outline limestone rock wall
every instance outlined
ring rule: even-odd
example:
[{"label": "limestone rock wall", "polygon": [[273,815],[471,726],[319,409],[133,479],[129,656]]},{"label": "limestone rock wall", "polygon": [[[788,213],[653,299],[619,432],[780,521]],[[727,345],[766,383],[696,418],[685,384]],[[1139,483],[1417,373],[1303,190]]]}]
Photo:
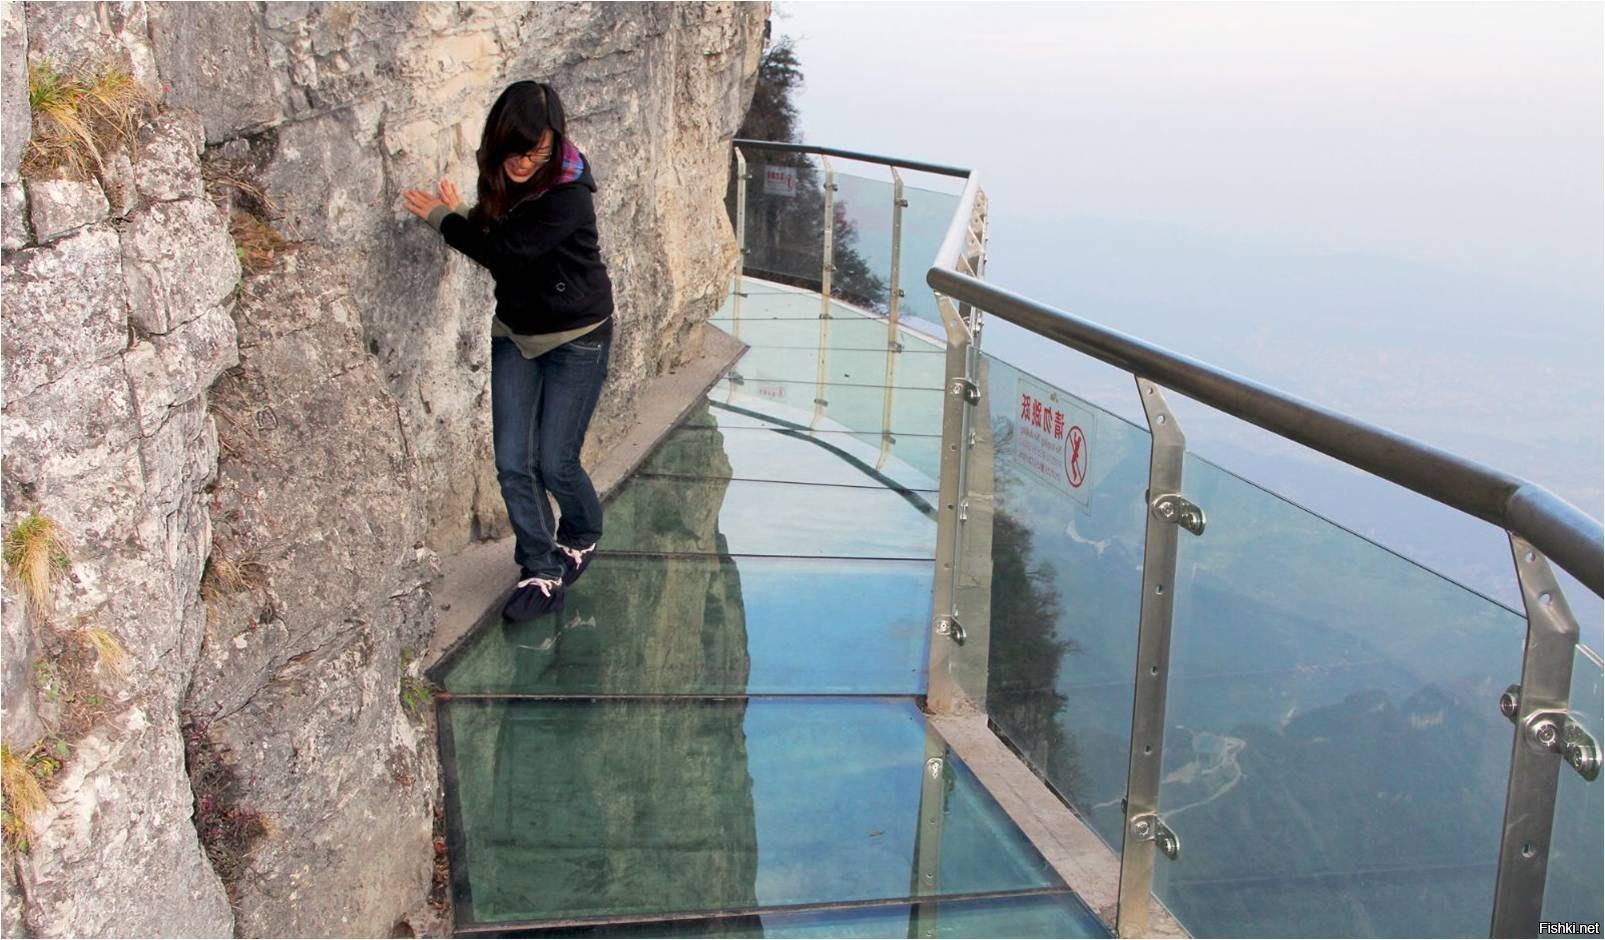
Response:
[{"label": "limestone rock wall", "polygon": [[[625,433],[640,385],[699,351],[700,323],[717,304],[736,260],[722,205],[729,142],[750,98],[768,4],[8,3],[3,5],[3,404],[1,493],[8,527],[35,508],[68,532],[72,565],[49,616],[26,615],[9,578],[4,591],[4,739],[16,749],[54,738],[70,750],[24,853],[8,852],[4,932],[49,935],[382,935],[423,901],[430,872],[430,815],[437,798],[432,736],[397,696],[409,650],[425,650],[432,623],[426,585],[438,555],[508,531],[490,457],[488,416],[490,279],[402,208],[400,193],[448,177],[472,194],[480,124],[504,85],[524,77],[552,81],[566,100],[570,132],[596,166],[601,236],[619,301],[610,381],[591,431],[591,453]],[[111,153],[97,179],[21,178],[18,163],[31,131],[24,62],[50,60],[65,67],[119,64],[161,101],[129,150]],[[208,857],[195,828],[215,799],[262,816],[264,833],[236,858]],[[242,206],[294,243],[256,273],[243,272],[236,252]],[[109,632],[129,656],[119,669],[93,653],[89,630]],[[226,786],[196,767],[201,752],[227,766]],[[252,207],[221,174],[262,192]],[[68,679],[84,694],[62,700]]]},{"label": "limestone rock wall", "polygon": [[[5,187],[27,211],[8,198],[3,277],[3,488],[8,523],[24,508],[38,508],[64,528],[72,561],[69,580],[58,587],[50,617],[27,616],[8,582],[6,601],[5,741],[22,752],[48,732],[64,733],[70,753],[50,786],[49,803],[33,824],[27,853],[12,853],[23,890],[22,914],[28,929],[42,935],[226,935],[234,925],[223,887],[209,865],[196,833],[178,718],[206,629],[199,584],[212,539],[205,494],[217,471],[218,438],[204,395],[213,380],[238,360],[231,296],[241,273],[223,212],[193,188],[182,191],[153,182],[170,177],[200,180],[200,124],[175,113],[147,127],[127,165],[138,168],[115,208],[99,181],[20,180],[16,164],[27,138],[26,84],[14,83],[18,48],[34,48],[33,26],[14,4],[6,9]],[[108,632],[128,655],[121,672],[80,652],[87,630]]]},{"label": "limestone rock wall", "polygon": [[610,378],[590,434],[592,452],[618,438],[631,423],[632,401],[643,382],[700,351],[698,324],[716,306],[735,263],[735,244],[722,205],[730,141],[750,99],[767,4],[267,4],[160,4],[151,11],[151,33],[170,101],[201,113],[210,145],[253,165],[281,210],[284,234],[338,248],[330,275],[347,279],[370,347],[400,408],[427,499],[430,545],[446,553],[474,538],[509,534],[488,448],[489,323],[493,308],[490,277],[469,260],[443,249],[438,235],[403,210],[400,193],[451,178],[470,199],[476,187],[475,151],[489,105],[510,81],[532,78],[553,83],[564,100],[571,135],[594,162],[602,247],[617,289],[617,317]]}]

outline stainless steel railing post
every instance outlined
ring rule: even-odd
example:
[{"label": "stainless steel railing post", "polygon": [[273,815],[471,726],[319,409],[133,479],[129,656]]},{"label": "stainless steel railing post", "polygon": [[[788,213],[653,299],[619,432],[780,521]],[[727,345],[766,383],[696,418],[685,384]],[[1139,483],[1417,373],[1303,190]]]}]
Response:
[{"label": "stainless steel railing post", "polygon": [[[927,700],[927,709],[936,714],[970,713],[984,709],[985,664],[987,636],[971,637],[959,606],[959,586],[969,508],[968,475],[970,452],[975,440],[971,425],[983,395],[978,381],[979,351],[974,341],[980,318],[979,311],[967,304],[955,304],[950,297],[936,297],[948,341],[942,433],[935,581],[933,587],[933,628]],[[961,205],[971,211],[964,224],[966,233],[975,229],[979,217],[984,225],[984,204],[973,191]],[[978,238],[964,250],[959,260],[973,272],[981,267],[981,246]]]},{"label": "stainless steel railing post", "polygon": [[740,148],[735,146],[734,152],[737,163],[736,196],[736,237],[738,249],[738,259],[732,303],[733,336],[740,339],[741,311],[741,302],[744,295],[744,272],[747,253],[746,236],[746,207],[748,172],[746,160]]},{"label": "stainless steel railing post", "polygon": [[1599,750],[1583,725],[1568,712],[1578,627],[1546,558],[1521,537],[1511,532],[1509,536],[1528,622],[1520,685],[1511,686],[1500,699],[1499,708],[1515,725],[1490,930],[1493,937],[1537,936],[1539,930],[1560,774],[1565,763],[1592,781],[1599,772]]},{"label": "stainless steel railing post", "polygon": [[888,302],[888,326],[881,445],[876,469],[883,469],[890,456],[892,448],[891,418],[897,361],[897,354],[903,349],[898,337],[898,326],[902,294],[901,275],[902,210],[906,207],[902,177],[896,167],[890,167],[894,182],[892,208],[892,224],[890,274]]},{"label": "stainless steel railing post", "polygon": [[815,408],[810,427],[816,430],[828,404],[825,394],[829,365],[829,335],[833,264],[834,196],[837,189],[832,166],[828,157],[820,156],[824,171],[823,200],[824,209],[822,247],[820,332],[817,364]]},{"label": "stainless steel railing post", "polygon": [[1140,606],[1116,932],[1122,937],[1138,937],[1148,934],[1150,901],[1156,850],[1173,859],[1180,850],[1179,839],[1158,815],[1175,579],[1180,528],[1186,527],[1198,535],[1204,526],[1203,512],[1181,497],[1185,438],[1158,385],[1136,376],[1136,384],[1150,429],[1151,443]]}]

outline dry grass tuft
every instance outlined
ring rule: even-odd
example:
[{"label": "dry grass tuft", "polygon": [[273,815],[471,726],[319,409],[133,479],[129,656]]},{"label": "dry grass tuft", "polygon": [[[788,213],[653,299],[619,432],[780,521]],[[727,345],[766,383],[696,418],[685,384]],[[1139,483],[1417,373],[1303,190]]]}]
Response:
[{"label": "dry grass tuft", "polygon": [[99,628],[92,628],[84,631],[84,640],[87,646],[94,651],[100,663],[112,673],[120,677],[127,674],[128,654],[116,636],[106,630]]},{"label": "dry grass tuft", "polygon": [[3,828],[6,843],[25,850],[31,819],[46,807],[47,799],[39,780],[28,765],[26,758],[15,754],[8,744],[0,744],[0,783],[3,787],[3,818],[0,823]]},{"label": "dry grass tuft", "polygon": [[53,589],[55,581],[70,568],[71,562],[64,540],[57,523],[31,510],[29,515],[14,525],[4,538],[3,558],[7,574],[21,590],[28,609],[37,618],[47,618],[53,608]]},{"label": "dry grass tuft", "polygon": [[280,255],[292,247],[292,243],[287,240],[267,222],[248,212],[236,208],[230,212],[230,229],[243,270],[248,274],[255,274],[271,269]]},{"label": "dry grass tuft", "polygon": [[114,65],[90,75],[64,73],[48,60],[30,67],[28,78],[33,131],[23,163],[23,172],[33,176],[58,171],[79,180],[103,174],[105,153],[120,146],[132,146],[138,124],[154,108],[155,100],[125,69]]}]

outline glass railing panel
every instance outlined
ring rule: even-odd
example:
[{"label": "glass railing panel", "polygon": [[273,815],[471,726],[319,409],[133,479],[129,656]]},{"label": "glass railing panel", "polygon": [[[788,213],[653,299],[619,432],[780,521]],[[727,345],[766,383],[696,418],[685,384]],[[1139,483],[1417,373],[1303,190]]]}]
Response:
[{"label": "glass railing panel", "polygon": [[926,275],[940,248],[959,203],[959,196],[905,184],[903,197],[909,204],[903,209],[900,282],[904,295],[901,301],[900,318],[909,317],[936,324],[940,333],[941,319],[933,291],[926,285]]},{"label": "glass railing panel", "polygon": [[598,555],[584,577],[568,590],[563,611],[528,623],[503,623],[495,616],[435,670],[434,676],[449,693],[461,694],[583,695],[588,694],[924,694],[932,571],[929,561]]},{"label": "glass railing panel", "polygon": [[[441,707],[443,757],[456,773],[450,817],[459,871],[458,911],[464,925],[525,922],[601,915],[626,916],[1057,888],[1064,884],[952,753],[944,753],[940,786],[924,785],[930,746],[923,716],[910,699],[756,698],[749,700],[450,700]],[[920,841],[941,833],[937,876],[927,883],[921,875]],[[938,799],[936,826],[921,822],[925,799]]]},{"label": "glass railing panel", "polygon": [[1182,841],[1180,858],[1156,861],[1154,893],[1197,936],[1473,936],[1488,932],[1512,730],[1495,705],[1502,690],[1520,674],[1525,618],[1188,453],[1182,492],[1207,513],[1205,534],[1180,533],[1159,813]]},{"label": "glass railing panel", "polygon": [[599,552],[738,554],[820,557],[933,559],[936,530],[933,507],[921,494],[884,490],[718,479],[640,478],[629,480],[609,499],[606,509],[607,526],[598,546]]},{"label": "glass railing panel", "polygon": [[[987,355],[985,399],[993,434],[995,504],[991,532],[991,604],[987,710],[997,728],[1108,843],[1118,850],[1123,823],[1121,802],[1125,789],[1144,541],[1144,504],[1149,454],[1148,432]],[[1072,429],[1079,429],[1080,450],[1070,462]]]},{"label": "glass railing panel", "polygon": [[[1602,887],[1605,883],[1605,847],[1602,843],[1602,821],[1605,817],[1605,784],[1601,780],[1587,781],[1568,766],[1561,766],[1541,920],[1551,923],[1599,923],[1602,918]],[[1575,653],[1569,707],[1596,740],[1601,737],[1605,700],[1602,696],[1602,665],[1597,653],[1580,646]]]},{"label": "glass railing panel", "polygon": [[997,937],[1018,938],[1093,938],[1109,936],[1094,916],[1071,894],[1050,894],[968,900],[943,900],[801,912],[769,912],[739,916],[588,928],[567,927],[555,932],[526,931],[501,934],[509,937],[645,938],[840,938],[844,940],[876,940],[889,937],[955,938]]},{"label": "glass railing panel", "polygon": [[[806,155],[753,149],[745,151],[750,178],[746,188],[745,270],[753,275],[818,291],[822,288],[824,215],[823,173],[816,159]],[[726,208],[733,217],[735,207],[733,191]],[[732,156],[732,179],[734,175],[734,160]]]},{"label": "glass railing panel", "polygon": [[881,314],[888,310],[892,232],[893,188],[891,183],[843,172],[837,170],[833,178],[837,187],[833,205],[835,220],[832,236],[832,297],[844,303]]}]

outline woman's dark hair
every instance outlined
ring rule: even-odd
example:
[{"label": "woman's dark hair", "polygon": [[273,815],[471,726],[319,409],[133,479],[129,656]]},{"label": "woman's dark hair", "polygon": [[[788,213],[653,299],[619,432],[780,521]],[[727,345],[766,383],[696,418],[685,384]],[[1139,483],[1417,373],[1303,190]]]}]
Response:
[{"label": "woman's dark hair", "polygon": [[[486,119],[478,152],[478,201],[471,213],[472,221],[481,225],[501,220],[516,201],[525,194],[544,188],[561,172],[566,133],[563,107],[556,91],[547,84],[526,80],[510,84],[495,101]],[[530,179],[520,185],[510,182],[502,168],[507,156],[536,150],[546,129],[553,133],[551,155],[544,165],[538,167]]]}]

